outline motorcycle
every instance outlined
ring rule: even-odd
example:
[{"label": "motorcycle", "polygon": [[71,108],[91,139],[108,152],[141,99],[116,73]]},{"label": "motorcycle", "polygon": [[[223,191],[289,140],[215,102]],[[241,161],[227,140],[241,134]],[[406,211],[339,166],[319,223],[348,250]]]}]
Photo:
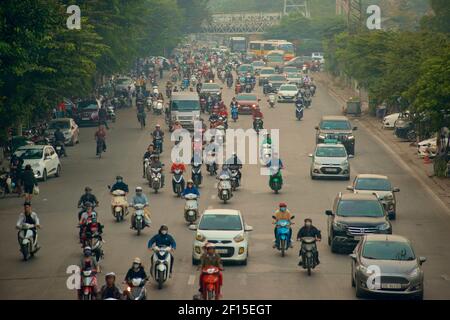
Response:
[{"label": "motorcycle", "polygon": [[156,106],[154,103],[153,108],[153,113],[157,115],[161,115],[162,114],[163,106],[163,101],[161,100],[157,100],[156,102]]},{"label": "motorcycle", "polygon": [[126,214],[127,216],[128,213],[128,203],[126,197],[125,198],[126,193],[122,190],[116,190],[112,192],[112,199],[111,203],[112,213],[117,222],[123,221]]},{"label": "motorcycle", "polygon": [[234,191],[240,186],[240,182],[239,175],[240,171],[237,169],[231,169],[231,181],[232,191]]},{"label": "motorcycle", "polygon": [[162,289],[163,283],[167,281],[169,277],[170,272],[171,260],[171,246],[155,246],[151,249],[153,249],[153,254],[151,260],[152,261],[151,266],[150,273],[155,281],[158,283],[158,289]]},{"label": "motorcycle", "polygon": [[53,145],[56,152],[59,158],[61,158],[64,154],[64,149],[63,149],[64,147],[62,142],[54,142],[54,145]]},{"label": "motorcycle", "polygon": [[[291,221],[287,220],[279,220],[275,223],[276,229],[276,244],[278,244],[277,249],[282,252],[281,253],[282,257],[286,256],[285,255],[285,252],[290,248],[291,238],[290,240],[291,226]],[[275,219],[275,215],[271,217]],[[292,216],[292,218],[290,219],[292,219],[296,216]]]},{"label": "motorcycle", "polygon": [[173,191],[179,198],[181,195],[181,194],[185,187],[185,183],[182,170],[176,169],[173,173]]},{"label": "motorcycle", "polygon": [[258,135],[260,131],[261,130],[263,129],[263,122],[261,118],[255,118],[253,125],[254,126],[254,130],[255,130]]},{"label": "motorcycle", "polygon": [[303,237],[305,238],[301,238],[301,251],[302,267],[307,270],[309,277],[311,274],[311,269],[314,269],[317,265],[317,261],[315,253],[317,250],[316,242],[316,238],[312,237]]},{"label": "motorcycle", "polygon": [[263,162],[264,165],[268,165],[266,164],[271,160],[272,154],[272,148],[271,144],[265,143],[261,145],[261,158]]},{"label": "motorcycle", "polygon": [[195,194],[188,194],[183,197],[187,200],[186,201],[184,211],[184,216],[186,221],[190,224],[192,224],[197,220],[198,216],[198,196]]},{"label": "motorcycle", "polygon": [[201,164],[193,164],[192,167],[192,175],[191,177],[193,181],[195,186],[198,188],[202,182],[202,179]]},{"label": "motorcycle", "polygon": [[24,261],[27,261],[31,257],[33,257],[35,253],[39,250],[38,241],[38,236],[37,231],[34,240],[33,237],[33,232],[31,229],[35,228],[35,225],[26,223],[23,223],[19,231],[18,235],[18,239],[20,247],[20,250],[23,256]]},{"label": "motorcycle", "polygon": [[81,300],[95,300],[94,285],[96,281],[95,273],[92,269],[82,270],[81,281]]},{"label": "motorcycle", "polygon": [[97,231],[95,231],[91,234],[87,233],[86,238],[86,239],[83,244],[83,248],[87,246],[91,248],[92,252],[92,256],[94,256],[98,264],[101,258],[103,258],[104,254],[102,246],[103,246],[103,241],[101,237]]},{"label": "motorcycle", "polygon": [[270,108],[274,108],[276,100],[275,96],[272,92],[270,95],[269,93],[269,98],[268,100]]},{"label": "motorcycle", "polygon": [[301,120],[303,117],[304,108],[303,104],[299,103],[296,103],[296,116],[297,120]]},{"label": "motorcycle", "polygon": [[149,186],[154,189],[154,193],[158,193],[158,190],[162,188],[162,169],[161,167],[155,168],[150,168],[149,166],[150,170],[150,175],[146,175],[148,176]]},{"label": "motorcycle", "polygon": [[233,195],[232,193],[232,189],[230,176],[226,175],[220,175],[222,176],[218,177],[219,181],[218,186],[218,195],[220,199],[221,200],[225,203],[229,200],[230,200]]},{"label": "motorcycle", "polygon": [[154,138],[153,141],[154,147],[157,152],[158,153],[162,153],[162,147],[163,141],[161,137],[156,137],[158,138]]},{"label": "motorcycle", "polygon": [[[225,126],[221,124],[217,126],[216,127],[216,140],[219,145],[223,145],[225,141],[225,137],[226,133],[225,130]],[[219,120],[218,122],[220,123],[221,121]],[[222,122],[223,124],[223,121]]]},{"label": "motorcycle", "polygon": [[312,101],[311,96],[312,95],[305,94],[304,96],[304,100],[305,106],[306,108],[310,108],[311,106]]},{"label": "motorcycle", "polygon": [[269,185],[272,190],[277,194],[278,194],[282,187],[282,182],[281,171],[279,170],[278,169],[277,173],[271,175],[269,181]]},{"label": "motorcycle", "polygon": [[203,276],[202,281],[202,291],[204,300],[219,300],[220,286],[219,279],[220,273],[220,269],[214,266],[208,266],[210,267],[203,268],[202,271]]},{"label": "motorcycle", "polygon": [[116,120],[116,116],[114,106],[110,105],[107,107],[107,111],[108,117],[114,124]]},{"label": "motorcycle", "polygon": [[8,194],[11,194],[16,193],[20,198],[21,194],[18,191],[15,184],[12,179],[9,173],[5,173],[1,175],[0,176],[0,197],[5,197],[7,193]]},{"label": "motorcycle", "polygon": [[233,84],[233,79],[229,77],[226,81],[228,89],[232,89],[231,88]]},{"label": "motorcycle", "polygon": [[238,118],[239,112],[237,106],[233,106],[231,109],[231,115],[234,122],[236,122]]},{"label": "motorcycle", "polygon": [[207,102],[205,98],[201,98],[200,101],[201,112],[205,113],[204,112],[206,111],[207,103]]},{"label": "motorcycle", "polygon": [[212,176],[217,174],[218,165],[217,164],[214,153],[210,151],[209,151],[206,156],[206,157],[205,161],[207,170],[210,174]]},{"label": "motorcycle", "polygon": [[102,153],[105,152],[106,148],[105,147],[105,141],[102,139],[97,139],[96,142],[96,155],[100,158],[102,157]]},{"label": "motorcycle", "polygon": [[247,83],[245,86],[245,92],[247,93],[251,93],[252,89],[252,85],[251,83]]},{"label": "motorcycle", "polygon": [[146,293],[145,284],[147,280],[148,279],[137,278],[133,278],[128,284],[127,282],[127,287],[125,291],[124,292],[124,296],[125,296],[127,300],[146,300]]},{"label": "motorcycle", "polygon": [[146,114],[144,113],[139,112],[137,115],[138,120],[140,124],[141,129],[144,129],[146,125]]},{"label": "motorcycle", "polygon": [[149,96],[146,100],[146,107],[149,112],[153,107],[153,101],[152,97]]}]

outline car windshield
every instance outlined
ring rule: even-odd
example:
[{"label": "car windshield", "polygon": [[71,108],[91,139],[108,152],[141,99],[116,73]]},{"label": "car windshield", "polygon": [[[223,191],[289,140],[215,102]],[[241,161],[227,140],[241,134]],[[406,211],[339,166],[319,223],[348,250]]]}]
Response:
[{"label": "car windshield", "polygon": [[269,79],[271,81],[285,81],[285,77],[283,76],[273,75],[275,76],[270,76]]},{"label": "car windshield", "polygon": [[380,203],[376,200],[343,200],[339,202],[336,215],[344,217],[383,217],[384,213],[383,209]]},{"label": "car windshield", "polygon": [[415,255],[411,247],[408,243],[404,242],[392,241],[367,241],[364,245],[362,256],[367,259],[383,260],[406,261],[410,261],[415,260]]},{"label": "car windshield", "polygon": [[350,130],[351,128],[350,124],[348,121],[342,120],[323,120],[320,124],[320,129],[325,130]]},{"label": "car windshield", "polygon": [[70,127],[70,122],[68,121],[51,121],[49,125],[49,129],[58,129],[56,128],[65,129],[69,129]]},{"label": "car windshield", "polygon": [[271,74],[275,74],[275,70],[273,69],[263,69],[265,70],[261,70],[260,74],[263,75]]},{"label": "car windshield", "polygon": [[264,62],[260,61],[256,61],[251,64],[255,67],[260,67],[265,65]]},{"label": "car windshield", "polygon": [[346,152],[345,147],[318,147],[316,153],[316,157],[347,157],[347,153]]},{"label": "car windshield", "polygon": [[285,73],[297,73],[297,68],[295,67],[285,67],[284,70]]},{"label": "car windshield", "polygon": [[250,65],[243,65],[239,67],[238,71],[241,72],[251,72],[252,68]]},{"label": "car windshield", "polygon": [[120,78],[116,80],[116,84],[122,85],[123,84],[131,84],[132,80],[128,78]]},{"label": "car windshield", "polygon": [[238,101],[257,101],[257,97],[254,95],[238,95],[237,98]]},{"label": "car windshield", "polygon": [[97,109],[98,107],[97,102],[95,101],[83,101],[78,103],[78,108],[83,109]]},{"label": "car windshield", "polygon": [[297,86],[293,85],[284,85],[280,87],[280,91],[298,91],[298,90]]},{"label": "car windshield", "polygon": [[212,83],[206,83],[202,85],[202,89],[211,90],[220,90],[220,86],[218,84]]},{"label": "car windshield", "polygon": [[355,189],[360,190],[365,190],[384,191],[391,191],[392,187],[390,181],[386,179],[366,178],[358,178],[356,181],[355,185]]},{"label": "car windshield", "polygon": [[237,231],[242,230],[242,223],[239,215],[234,215],[212,214],[203,215],[203,217],[199,225],[199,230],[214,230],[233,231]]},{"label": "car windshield", "polygon": [[268,63],[269,62],[283,62],[284,60],[283,61],[283,56],[279,55],[274,55],[272,56],[267,56]]},{"label": "car windshield", "polygon": [[198,100],[172,100],[171,105],[171,109],[174,111],[191,111],[200,110],[200,105]]},{"label": "car windshield", "polygon": [[18,150],[16,153],[16,155],[20,155],[21,158],[25,160],[37,159],[41,159],[43,154],[43,149],[36,149],[38,148],[34,149]]}]

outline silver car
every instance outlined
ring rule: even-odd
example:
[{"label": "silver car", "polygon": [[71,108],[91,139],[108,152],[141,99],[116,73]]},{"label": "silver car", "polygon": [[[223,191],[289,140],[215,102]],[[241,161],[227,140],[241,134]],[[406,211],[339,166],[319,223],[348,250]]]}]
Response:
[{"label": "silver car", "polygon": [[310,171],[310,175],[312,179],[321,178],[341,178],[346,180],[350,180],[350,167],[349,158],[353,157],[352,155],[348,155],[344,146],[338,143],[332,144],[323,143],[325,144],[318,144],[314,154],[309,154],[312,160]]},{"label": "silver car", "polygon": [[410,242],[406,238],[396,235],[389,235],[371,234],[363,237],[350,256],[352,260],[351,267],[351,280],[352,286],[356,288],[356,297],[360,298],[367,294],[380,294],[411,297],[422,300],[424,291],[424,273],[422,269],[422,265],[427,259],[423,257],[416,257]]}]

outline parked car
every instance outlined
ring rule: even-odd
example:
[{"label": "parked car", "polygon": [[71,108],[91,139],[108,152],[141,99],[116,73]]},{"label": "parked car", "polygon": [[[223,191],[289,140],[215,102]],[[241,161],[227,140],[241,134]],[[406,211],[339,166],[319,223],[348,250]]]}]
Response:
[{"label": "parked car", "polygon": [[65,139],[65,145],[73,145],[79,142],[79,130],[78,126],[73,119],[69,118],[59,118],[50,121],[47,128],[46,132],[46,136],[52,143],[54,139],[54,133],[58,127],[64,135]]},{"label": "parked car", "polygon": [[236,96],[236,100],[238,105],[238,112],[242,114],[251,114],[253,109],[259,109],[259,101],[260,101],[255,94],[240,94]]},{"label": "parked car", "polygon": [[350,176],[350,167],[349,158],[353,157],[348,155],[345,148],[342,144],[318,144],[314,153],[309,155],[312,159],[310,171],[311,179],[322,178],[339,178],[349,180]]},{"label": "parked car", "polygon": [[[356,288],[356,297],[361,298],[367,294],[371,294],[395,296],[407,296],[422,300],[424,293],[424,273],[422,266],[426,259],[425,257],[417,257],[409,240],[401,236],[395,235],[378,235],[372,234],[364,237],[350,256],[352,260],[351,265],[351,286]],[[378,272],[378,277],[373,281],[371,276],[373,272]]]},{"label": "parked car", "polygon": [[130,87],[131,92],[134,92],[135,90],[135,85],[133,79],[130,79],[132,78],[125,76],[121,76],[123,77],[118,77],[114,82],[115,93],[116,95],[120,93],[125,91],[126,92],[128,91],[128,87]]},{"label": "parked car", "polygon": [[90,100],[85,100],[78,102],[77,107],[77,113],[75,117],[75,121],[79,126],[84,125],[98,125],[98,112],[100,108],[100,101],[93,99],[88,99]]},{"label": "parked car", "polygon": [[47,180],[47,177],[52,175],[56,177],[59,177],[61,173],[61,166],[59,158],[54,148],[50,145],[31,145],[29,146],[22,146],[16,150],[15,155],[22,158],[24,162],[23,167],[29,164],[32,168],[35,174],[35,179],[42,179],[43,181]]},{"label": "parked car", "polygon": [[333,209],[324,212],[328,217],[328,244],[331,248],[332,253],[336,253],[344,249],[349,249],[353,250],[364,235],[373,233],[384,234],[392,234],[392,226],[387,215],[387,213],[376,195],[372,194],[359,194],[347,193],[345,194],[339,193],[335,199],[333,205]]},{"label": "parked car", "polygon": [[199,263],[203,250],[204,245],[208,242],[216,244],[216,251],[224,261],[233,261],[238,262],[243,265],[247,265],[249,242],[249,237],[248,232],[254,229],[250,226],[246,225],[243,216],[239,210],[227,209],[206,209],[202,215],[198,225],[192,225],[188,228],[196,231],[196,235],[193,244],[192,263],[195,265]]},{"label": "parked car", "polygon": [[400,115],[400,113],[394,113],[384,117],[382,121],[382,127],[385,129],[394,129],[395,122],[397,121]]},{"label": "parked car", "polygon": [[357,194],[376,194],[387,212],[390,219],[396,219],[396,205],[397,203],[395,194],[401,190],[397,187],[393,187],[390,181],[387,176],[374,174],[359,174],[354,180],[352,185],[347,187],[347,191],[348,190],[352,191]]}]

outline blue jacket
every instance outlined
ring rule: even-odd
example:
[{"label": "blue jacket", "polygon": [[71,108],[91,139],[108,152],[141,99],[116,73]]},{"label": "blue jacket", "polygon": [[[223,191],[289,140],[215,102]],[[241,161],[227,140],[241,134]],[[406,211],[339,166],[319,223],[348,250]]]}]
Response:
[{"label": "blue jacket", "polygon": [[183,196],[187,195],[188,194],[197,194],[195,195],[200,196],[200,194],[198,190],[194,185],[192,188],[187,187],[183,190],[182,195]]},{"label": "blue jacket", "polygon": [[176,243],[174,239],[171,235],[168,234],[164,235],[160,233],[158,233],[158,234],[154,236],[149,240],[148,244],[148,248],[150,248],[154,245],[152,244],[156,244],[156,246],[170,246],[174,249],[176,249]]}]

